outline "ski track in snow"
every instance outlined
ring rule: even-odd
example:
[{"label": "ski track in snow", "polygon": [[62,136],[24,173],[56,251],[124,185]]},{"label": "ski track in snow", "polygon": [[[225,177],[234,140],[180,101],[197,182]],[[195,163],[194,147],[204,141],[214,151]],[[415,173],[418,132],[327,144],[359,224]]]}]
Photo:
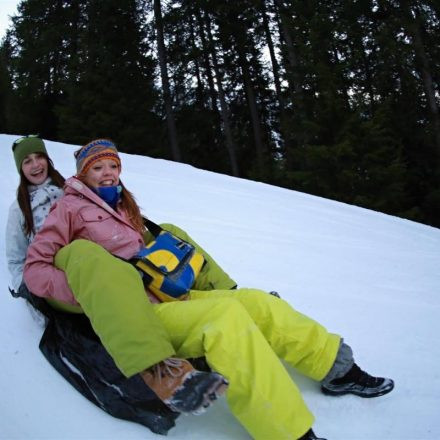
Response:
[{"label": "ski track in snow", "polygon": [[[362,368],[373,374],[390,376],[396,381],[396,389],[388,395],[374,399],[363,399],[353,396],[333,398],[320,393],[318,384],[288,369],[316,418],[314,432],[331,440],[357,439],[361,440],[400,439],[440,439],[440,374],[439,370],[440,352],[440,230],[413,222],[298,192],[200,170],[190,166],[152,158],[122,154],[122,180],[135,195],[145,214],[158,222],[170,222],[179,225],[208,250],[241,286],[277,290],[292,306],[318,320],[330,330],[341,334],[354,349],[356,359]],[[6,267],[4,240],[0,240],[0,278],[2,282],[0,333],[0,439],[163,439],[142,426],[111,417],[90,403],[70,386],[47,362],[39,352],[38,344],[42,331],[41,324],[22,300],[13,299],[8,292],[9,275]],[[229,439],[244,440],[250,437],[228,410],[227,401],[223,398],[202,416],[181,416],[167,437],[174,440]],[[8,209],[15,196],[18,178],[11,152],[11,144],[18,136],[0,135],[2,195],[0,209],[0,228],[4,234]],[[57,168],[67,177],[74,174],[73,152],[78,146],[46,142],[49,152]]]}]

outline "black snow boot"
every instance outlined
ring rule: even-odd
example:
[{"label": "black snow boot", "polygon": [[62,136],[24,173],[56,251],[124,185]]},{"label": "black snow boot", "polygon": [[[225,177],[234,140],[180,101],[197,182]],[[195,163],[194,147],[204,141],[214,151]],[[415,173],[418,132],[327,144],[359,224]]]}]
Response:
[{"label": "black snow boot", "polygon": [[299,440],[326,440],[326,439],[319,437],[316,436],[312,429],[308,430],[303,436],[298,439]]},{"label": "black snow boot", "polygon": [[381,396],[390,392],[394,387],[394,383],[392,379],[378,377],[374,377],[363,371],[355,364],[344,377],[334,379],[328,382],[322,383],[321,388],[324,394],[336,396],[348,394],[353,394],[362,397],[368,398]]}]

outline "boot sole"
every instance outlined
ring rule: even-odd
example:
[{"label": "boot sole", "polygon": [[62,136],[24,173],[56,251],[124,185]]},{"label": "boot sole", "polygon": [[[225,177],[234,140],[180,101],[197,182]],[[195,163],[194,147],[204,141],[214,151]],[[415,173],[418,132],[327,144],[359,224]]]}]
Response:
[{"label": "boot sole", "polygon": [[324,394],[332,396],[341,396],[345,395],[350,394],[356,395],[363,398],[372,398],[381,396],[390,393],[394,388],[394,382],[391,382],[388,386],[384,388],[373,393],[369,393],[363,392],[359,390],[332,390],[321,386],[321,390]]},{"label": "boot sole", "polygon": [[222,378],[221,382],[216,384],[208,391],[204,394],[203,399],[203,403],[200,408],[192,411],[191,414],[195,415],[199,415],[203,413],[220,397],[225,393],[227,389],[229,384],[226,380]]},{"label": "boot sole", "polygon": [[199,388],[198,392],[194,390],[190,394],[185,396],[185,392],[182,388],[181,392],[177,392],[173,398],[165,403],[174,411],[186,414],[190,414],[197,415],[202,413],[219,397],[225,392],[228,386],[227,380],[219,374],[215,373],[206,373],[211,376],[210,379],[211,379],[210,383],[201,384],[194,386]]}]

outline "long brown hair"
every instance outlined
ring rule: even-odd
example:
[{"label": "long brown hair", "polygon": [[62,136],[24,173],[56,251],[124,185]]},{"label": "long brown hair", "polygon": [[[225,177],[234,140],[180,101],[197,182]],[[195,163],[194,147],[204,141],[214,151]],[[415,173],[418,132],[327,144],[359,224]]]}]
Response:
[{"label": "long brown hair", "polygon": [[[25,176],[22,170],[20,168],[20,182],[17,191],[17,200],[24,217],[24,231],[26,235],[30,235],[31,233],[35,233],[34,227],[34,223],[30,201],[28,186],[31,184]],[[45,157],[48,163],[48,177],[50,177],[54,185],[58,186],[59,188],[63,188],[65,180],[63,176],[55,169],[52,161],[47,155],[43,153],[38,153]]]},{"label": "long brown hair", "polygon": [[131,222],[134,228],[142,235],[145,231],[144,223],[143,222],[143,218],[141,214],[140,209],[132,193],[126,189],[122,182],[120,180],[120,185],[122,186],[121,199],[121,207],[126,213],[130,222]]}]

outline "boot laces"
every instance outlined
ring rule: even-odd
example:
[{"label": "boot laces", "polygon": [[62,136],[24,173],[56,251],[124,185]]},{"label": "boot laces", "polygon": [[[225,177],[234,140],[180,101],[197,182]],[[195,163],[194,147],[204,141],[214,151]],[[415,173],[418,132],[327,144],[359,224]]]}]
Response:
[{"label": "boot laces", "polygon": [[181,359],[173,358],[168,358],[154,365],[151,370],[154,376],[158,378],[159,382],[161,382],[162,378],[168,376],[175,378],[180,377],[183,373],[183,362]]},{"label": "boot laces", "polygon": [[372,376],[367,373],[359,368],[355,363],[351,370],[347,376],[347,380],[349,375],[352,381],[366,387],[375,387],[381,384],[385,379]]}]

